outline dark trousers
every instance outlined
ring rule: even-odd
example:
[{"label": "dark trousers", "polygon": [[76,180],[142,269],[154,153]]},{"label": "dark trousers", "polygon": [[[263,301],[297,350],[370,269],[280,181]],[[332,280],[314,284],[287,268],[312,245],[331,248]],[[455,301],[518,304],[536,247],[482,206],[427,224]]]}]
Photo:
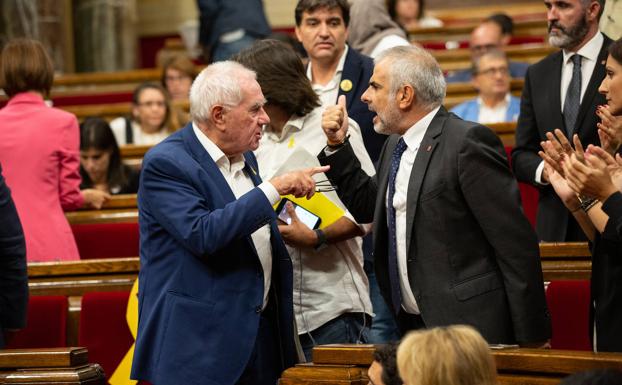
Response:
[{"label": "dark trousers", "polygon": [[280,345],[276,330],[274,316],[267,308],[261,315],[256,341],[253,351],[245,369],[236,385],[275,385],[281,373],[281,368],[279,347]]},{"label": "dark trousers", "polygon": [[412,314],[406,312],[401,308],[396,318],[396,322],[399,330],[402,336],[413,330],[421,329],[426,327],[421,316],[420,315]]}]

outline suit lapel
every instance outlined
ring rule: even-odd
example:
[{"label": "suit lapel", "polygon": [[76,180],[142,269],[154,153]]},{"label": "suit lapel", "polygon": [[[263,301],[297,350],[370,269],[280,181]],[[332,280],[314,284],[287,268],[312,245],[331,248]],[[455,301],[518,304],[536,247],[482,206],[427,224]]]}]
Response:
[{"label": "suit lapel", "polygon": [[215,162],[199,141],[194,132],[192,127],[192,123],[189,123],[183,130],[182,134],[185,145],[191,155],[207,173],[210,179],[215,182],[222,197],[225,203],[231,202],[236,200],[235,196],[233,192]]},{"label": "suit lapel", "polygon": [[[341,94],[346,96],[346,107],[349,111],[355,98],[355,90],[357,89],[357,85],[361,76],[362,70],[362,66],[359,64],[360,60],[356,55],[352,48],[350,47],[346,56],[338,91],[338,98]],[[343,90],[342,85],[344,81],[351,81],[351,88],[347,92]]]},{"label": "suit lapel", "polygon": [[406,230],[406,236],[407,254],[408,256],[411,242],[411,238],[417,206],[422,184],[432,156],[439,141],[443,126],[448,112],[442,106],[431,122],[423,138],[418,150],[410,176],[408,187]]},{"label": "suit lapel", "polygon": [[585,92],[577,118],[577,124],[575,124],[575,131],[576,133],[578,127],[581,127],[584,119],[587,113],[594,105],[594,98],[598,91],[600,85],[605,76],[606,69],[604,64],[607,58],[608,54],[609,39],[604,35],[604,40],[596,63],[591,77]]}]

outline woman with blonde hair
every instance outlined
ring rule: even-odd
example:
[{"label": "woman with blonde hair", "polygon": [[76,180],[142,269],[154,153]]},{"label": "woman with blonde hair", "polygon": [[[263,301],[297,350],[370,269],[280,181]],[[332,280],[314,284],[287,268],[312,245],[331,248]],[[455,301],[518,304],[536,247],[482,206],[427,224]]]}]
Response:
[{"label": "woman with blonde hair", "polygon": [[401,342],[397,352],[397,361],[399,373],[405,385],[494,385],[496,381],[496,368],[487,343],[481,335],[472,327],[463,325],[454,325],[410,332]]}]

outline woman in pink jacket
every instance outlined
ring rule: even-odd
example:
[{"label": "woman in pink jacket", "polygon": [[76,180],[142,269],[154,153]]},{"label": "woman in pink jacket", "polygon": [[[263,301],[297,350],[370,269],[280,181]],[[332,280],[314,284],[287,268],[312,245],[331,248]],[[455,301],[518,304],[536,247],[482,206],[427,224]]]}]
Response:
[{"label": "woman in pink jacket", "polygon": [[48,95],[53,82],[53,67],[50,59],[42,45],[34,40],[18,39],[7,43],[0,57],[0,86],[11,100],[0,112],[0,162],[3,166],[6,181],[12,193],[24,229],[28,262],[41,261],[78,260],[79,255],[71,229],[64,215],[64,210],[74,210],[85,204],[94,207],[101,207],[108,194],[92,190],[80,192],[79,155],[79,129],[76,117],[69,113],[47,106],[42,98]]}]

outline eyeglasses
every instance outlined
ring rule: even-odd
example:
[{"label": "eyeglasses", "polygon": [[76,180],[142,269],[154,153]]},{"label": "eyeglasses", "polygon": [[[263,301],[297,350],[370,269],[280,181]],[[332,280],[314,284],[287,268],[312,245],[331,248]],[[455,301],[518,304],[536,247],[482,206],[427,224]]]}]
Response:
[{"label": "eyeglasses", "polygon": [[493,76],[497,74],[497,73],[503,75],[509,75],[509,71],[508,67],[494,67],[488,69],[479,71],[478,74],[488,76]]},{"label": "eyeglasses", "polygon": [[176,76],[172,75],[169,75],[165,76],[165,82],[170,82],[186,80],[186,79],[191,80],[191,77],[186,75],[182,75]]},{"label": "eyeglasses", "polygon": [[147,102],[137,103],[138,106],[143,107],[151,108],[152,107],[158,107],[162,108],[166,106],[165,102],[163,101],[145,101]]},{"label": "eyeglasses", "polygon": [[328,180],[322,180],[320,181],[316,181],[316,187],[315,191],[318,192],[327,192],[336,191],[337,187],[332,185],[330,181]]},{"label": "eyeglasses", "polygon": [[491,50],[499,48],[499,44],[486,44],[482,45],[474,45],[470,47],[471,51],[475,53],[482,53],[487,52]]}]

